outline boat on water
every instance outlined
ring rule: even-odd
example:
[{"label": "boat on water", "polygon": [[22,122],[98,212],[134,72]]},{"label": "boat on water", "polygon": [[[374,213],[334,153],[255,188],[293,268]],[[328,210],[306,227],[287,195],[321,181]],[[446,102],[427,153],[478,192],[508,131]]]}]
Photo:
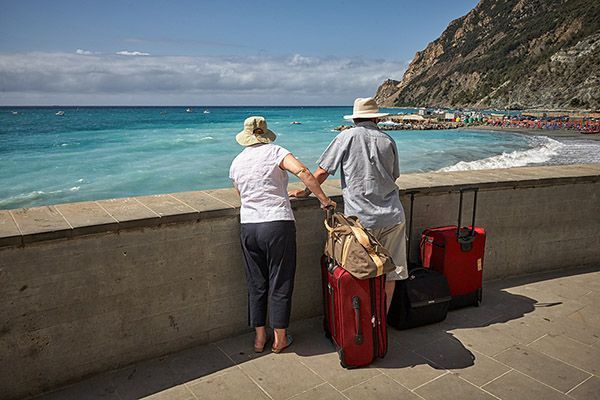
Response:
[{"label": "boat on water", "polygon": [[12,115],[17,115],[20,114],[16,111],[12,111]]},{"label": "boat on water", "polygon": [[297,121],[293,121],[289,124],[292,125],[298,125],[302,124],[301,122]]},{"label": "boat on water", "polygon": [[65,115],[64,111],[59,111],[54,114],[57,116],[63,116]]},{"label": "boat on water", "polygon": [[191,108],[187,108],[185,111],[188,113],[191,113],[192,111],[192,109]]},{"label": "boat on water", "polygon": [[208,110],[204,110],[203,112],[204,114],[208,114],[211,112]]}]

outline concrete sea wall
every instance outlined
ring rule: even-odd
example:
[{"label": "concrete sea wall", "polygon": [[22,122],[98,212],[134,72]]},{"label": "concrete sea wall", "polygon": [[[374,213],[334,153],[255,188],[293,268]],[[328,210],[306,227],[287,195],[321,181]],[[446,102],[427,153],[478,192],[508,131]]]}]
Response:
[{"label": "concrete sea wall", "polygon": [[[0,397],[9,399],[29,396],[89,375],[246,331],[246,288],[239,242],[239,200],[232,189],[217,190],[110,200],[0,211]],[[485,280],[540,271],[600,264],[600,164],[588,165],[403,175],[398,181],[407,216],[410,210],[409,193],[416,192],[414,209],[413,256],[417,254],[418,235],[426,227],[456,224],[459,189],[479,187],[477,225],[487,228],[488,236],[484,265]],[[324,240],[323,215],[315,199],[293,201],[297,223],[298,263],[292,317],[296,320],[321,314],[321,301],[319,261]],[[341,202],[339,183],[333,180],[325,185],[326,192]],[[465,195],[464,225],[470,219],[471,193]]]}]

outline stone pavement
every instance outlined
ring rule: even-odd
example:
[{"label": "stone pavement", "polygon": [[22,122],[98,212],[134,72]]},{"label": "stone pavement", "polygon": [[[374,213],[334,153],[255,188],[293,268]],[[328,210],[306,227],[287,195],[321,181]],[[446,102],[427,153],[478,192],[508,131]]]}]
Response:
[{"label": "stone pavement", "polygon": [[185,400],[190,399],[420,399],[432,400],[439,399],[600,399],[600,268],[539,274],[488,282],[485,287],[483,304],[479,307],[452,311],[443,323],[406,331],[389,331],[389,353],[366,369],[346,370],[340,367],[337,355],[322,332],[320,317],[295,323],[290,328],[296,340],[289,351],[278,355],[269,353],[253,354],[251,333],[137,364],[92,378],[37,398],[45,400],[64,399],[132,399],[143,398]]}]

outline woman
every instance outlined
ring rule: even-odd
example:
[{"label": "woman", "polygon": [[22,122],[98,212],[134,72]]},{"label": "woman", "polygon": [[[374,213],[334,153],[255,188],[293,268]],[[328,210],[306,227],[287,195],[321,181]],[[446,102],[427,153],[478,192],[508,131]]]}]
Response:
[{"label": "woman", "polygon": [[240,221],[241,225],[240,235],[248,285],[249,323],[256,331],[254,346],[255,352],[262,352],[268,338],[265,327],[268,307],[270,325],[274,330],[274,342],[271,350],[277,354],[292,344],[292,337],[286,334],[290,316],[291,302],[296,264],[295,222],[287,192],[288,178],[287,171],[297,175],[319,200],[323,208],[337,205],[325,195],[320,186],[308,169],[287,150],[272,143],[276,137],[275,133],[268,129],[264,117],[254,116],[244,120],[244,129],[236,137],[237,142],[246,148],[233,160],[230,170],[230,178],[241,197]]}]

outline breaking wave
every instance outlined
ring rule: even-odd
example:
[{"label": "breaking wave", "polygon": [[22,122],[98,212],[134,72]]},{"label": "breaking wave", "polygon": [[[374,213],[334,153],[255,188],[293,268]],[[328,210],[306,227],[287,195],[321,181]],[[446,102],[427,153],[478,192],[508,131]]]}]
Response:
[{"label": "breaking wave", "polygon": [[9,208],[7,209],[18,207],[22,204],[26,202],[33,202],[41,200],[45,200],[57,197],[63,192],[63,190],[59,190],[47,192],[38,190],[27,193],[23,193],[13,196],[2,199],[0,199],[0,209]]},{"label": "breaking wave", "polygon": [[549,161],[553,156],[557,155],[559,150],[566,145],[548,137],[538,136],[530,138],[532,148],[527,150],[523,150],[506,153],[474,161],[461,161],[451,166],[442,168],[438,170],[439,172],[460,171],[490,169],[518,167],[534,164],[545,163]]}]

